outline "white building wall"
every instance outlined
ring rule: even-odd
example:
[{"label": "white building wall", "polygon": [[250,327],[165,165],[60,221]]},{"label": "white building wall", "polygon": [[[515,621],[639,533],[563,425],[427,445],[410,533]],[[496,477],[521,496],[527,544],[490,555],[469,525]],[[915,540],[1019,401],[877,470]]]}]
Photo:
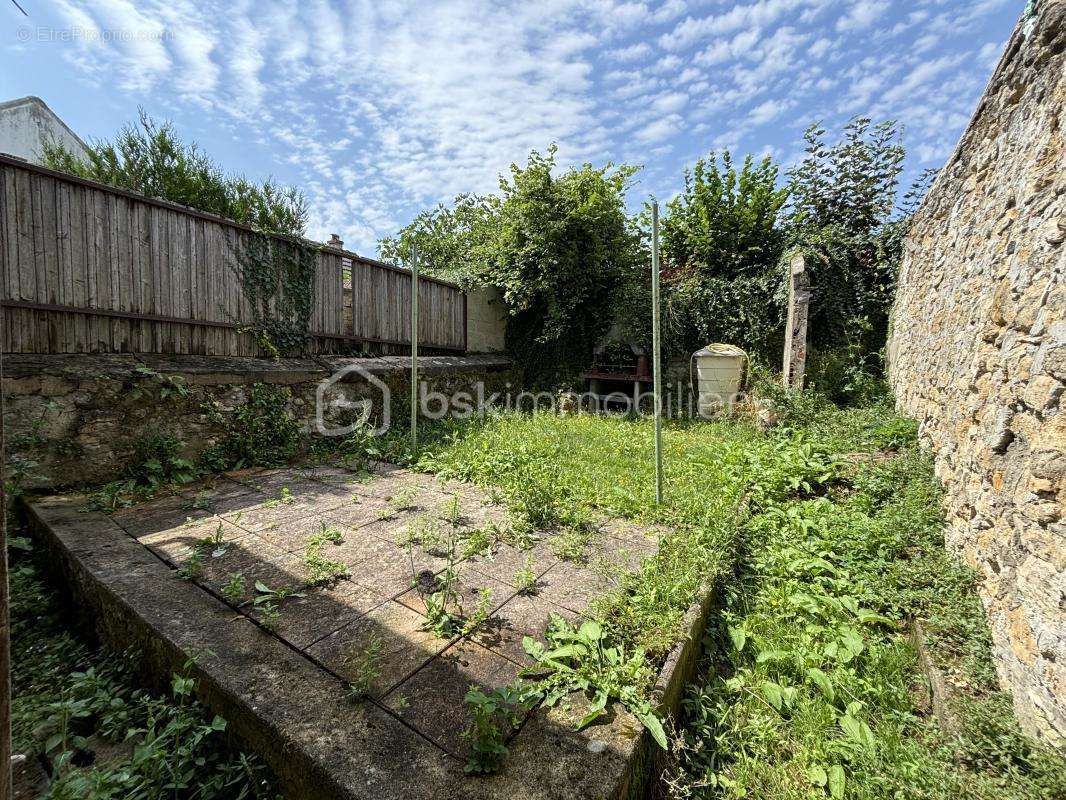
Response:
[{"label": "white building wall", "polygon": [[32,96],[0,103],[0,153],[12,155],[34,163],[41,163],[42,153],[42,142],[54,141],[79,154],[85,153],[85,143],[39,98]]}]

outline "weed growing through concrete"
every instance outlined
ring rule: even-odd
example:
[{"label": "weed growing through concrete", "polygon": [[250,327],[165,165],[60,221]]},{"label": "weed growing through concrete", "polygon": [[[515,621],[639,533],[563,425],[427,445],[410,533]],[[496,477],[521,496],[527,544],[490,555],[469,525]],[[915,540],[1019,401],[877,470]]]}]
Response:
[{"label": "weed growing through concrete", "polygon": [[464,633],[468,633],[474,630],[478,627],[488,618],[491,608],[493,593],[491,589],[487,587],[482,587],[478,592],[478,596],[477,603],[474,610],[468,618],[464,627]]},{"label": "weed growing through concrete", "polygon": [[330,525],[323,521],[320,530],[308,538],[305,549],[304,562],[308,572],[307,586],[317,586],[329,583],[350,576],[350,570],[347,565],[342,562],[329,559],[321,553],[326,544],[340,545],[343,540],[341,532],[337,527]]},{"label": "weed growing through concrete", "polygon": [[294,495],[289,487],[282,487],[276,497],[264,503],[264,507],[272,509],[278,508],[282,505],[292,505],[295,501]]},{"label": "weed growing through concrete", "polygon": [[520,722],[523,703],[521,693],[514,687],[508,686],[487,693],[477,686],[471,686],[465,697],[465,702],[470,723],[463,735],[471,744],[471,754],[464,771],[473,774],[492,774],[499,771],[508,753],[508,749],[504,743],[508,730]]},{"label": "weed growing through concrete", "polygon": [[546,645],[524,636],[523,647],[536,664],[524,670],[522,675],[536,679],[533,690],[550,707],[573,692],[581,691],[592,697],[589,711],[577,724],[578,729],[587,727],[606,713],[607,704],[612,701],[619,702],[644,725],[657,743],[665,750],[668,746],[664,729],[647,696],[654,674],[642,649],[628,650],[623,646],[609,641],[601,625],[594,621],[586,621],[576,628],[554,613],[545,634]]},{"label": "weed growing through concrete", "polygon": [[414,499],[418,493],[418,489],[414,487],[405,487],[389,498],[388,502],[386,506],[378,510],[378,517],[383,520],[390,519],[403,512],[415,509]]},{"label": "weed growing through concrete", "polygon": [[494,529],[490,526],[484,526],[469,531],[464,537],[462,555],[463,559],[474,557],[490,556],[494,545],[497,539]]},{"label": "weed growing through concrete", "polygon": [[357,701],[362,700],[369,696],[372,686],[381,677],[381,662],[384,656],[384,641],[378,633],[372,633],[363,652],[354,663],[355,676],[349,685],[349,697]]},{"label": "weed growing through concrete", "polygon": [[514,578],[514,584],[520,593],[530,595],[536,594],[537,590],[536,585],[536,575],[533,569],[533,559],[529,554],[524,557],[523,565],[516,572]]},{"label": "weed growing through concrete", "polygon": [[419,585],[419,576],[415,568],[414,549],[416,545],[426,546],[427,541],[435,554],[447,559],[447,567],[432,577],[433,590],[427,594],[420,592],[427,620],[426,628],[442,638],[449,638],[464,631],[463,620],[464,614],[459,586],[460,556],[458,552],[459,526],[456,516],[443,532],[432,517],[427,517],[409,529],[405,544],[409,559],[413,585]]},{"label": "weed growing through concrete", "polygon": [[238,572],[233,572],[228,575],[225,583],[221,586],[220,591],[222,595],[231,605],[238,606],[243,601],[246,589],[246,582],[242,573]]},{"label": "weed growing through concrete", "polygon": [[259,613],[259,621],[263,628],[269,631],[275,630],[280,619],[282,603],[291,598],[302,598],[306,595],[286,585],[275,589],[270,587],[261,581],[256,581],[254,585],[257,594],[252,601],[252,605]]},{"label": "weed growing through concrete", "polygon": [[177,575],[186,580],[195,580],[201,577],[203,573],[204,557],[203,553],[200,549],[193,547],[188,558],[185,562],[177,571]]}]

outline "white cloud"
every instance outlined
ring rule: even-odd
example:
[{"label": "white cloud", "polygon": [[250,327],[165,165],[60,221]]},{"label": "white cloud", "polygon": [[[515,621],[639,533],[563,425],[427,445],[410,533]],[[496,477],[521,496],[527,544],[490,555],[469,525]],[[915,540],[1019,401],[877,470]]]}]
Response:
[{"label": "white cloud", "polygon": [[822,58],[833,46],[832,41],[825,37],[820,38],[809,46],[807,51],[809,55],[816,59]]},{"label": "white cloud", "polygon": [[729,11],[700,18],[688,17],[667,34],[663,34],[659,39],[659,45],[666,49],[681,50],[711,36],[729,34],[739,30],[760,28],[773,24],[790,11],[807,6],[815,6],[824,4],[818,0],[759,0],[749,5],[734,5]]},{"label": "white cloud", "polygon": [[850,11],[846,15],[839,18],[836,24],[837,31],[842,32],[860,31],[868,28],[888,10],[889,4],[888,0],[858,0],[852,4]]},{"label": "white cloud", "polygon": [[651,105],[653,112],[660,114],[670,114],[679,112],[688,104],[688,97],[686,93],[673,91],[663,94],[653,99]]},{"label": "white cloud", "polygon": [[790,101],[782,99],[770,99],[755,107],[747,116],[747,121],[754,126],[763,125],[776,119],[792,106]]},{"label": "white cloud", "polygon": [[675,114],[653,121],[634,133],[636,141],[647,143],[655,143],[663,141],[677,132],[681,128],[682,118]]},{"label": "white cloud", "polygon": [[723,146],[742,152],[793,153],[805,123],[822,118],[832,127],[854,112],[904,121],[915,157],[927,163],[951,149],[1003,44],[987,23],[1009,0],[927,0],[908,4],[877,0],[556,0],[443,0],[430,4],[404,0],[240,0],[224,6],[216,0],[54,0],[61,21],[88,30],[130,29],[164,34],[130,41],[81,41],[62,52],[70,71],[114,109],[144,107],[192,123],[194,134],[210,130],[246,159],[241,165],[251,178],[279,172],[304,188],[311,202],[311,234],[322,239],[335,230],[356,250],[372,250],[376,238],[406,223],[417,210],[467,191],[493,191],[499,171],[555,140],[561,163],[621,161],[649,164],[641,183],[668,197],[691,154]]},{"label": "white cloud", "polygon": [[607,54],[609,58],[617,61],[628,62],[640,60],[651,54],[652,48],[645,42],[638,42],[626,47],[610,50]]}]

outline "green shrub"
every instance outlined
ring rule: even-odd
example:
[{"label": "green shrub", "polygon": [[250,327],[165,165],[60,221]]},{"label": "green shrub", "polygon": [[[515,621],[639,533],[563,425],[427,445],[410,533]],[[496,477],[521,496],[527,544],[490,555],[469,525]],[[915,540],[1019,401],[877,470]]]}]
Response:
[{"label": "green shrub", "polygon": [[298,424],[288,408],[289,392],[286,388],[256,383],[250,388],[245,399],[231,411],[226,411],[215,401],[206,410],[210,419],[222,431],[218,441],[203,453],[201,460],[206,469],[217,472],[257,465],[267,465],[285,463],[297,455],[304,440]]},{"label": "green shrub", "polygon": [[[662,222],[662,252],[666,274],[663,293],[667,352],[689,354],[711,342],[730,342],[754,354],[776,354],[785,322],[780,293],[785,275],[779,264],[785,237],[776,220],[789,192],[777,186],[778,168],[768,157],[757,163],[748,155],[738,169],[728,151],[721,153],[721,167],[717,153],[698,160],[691,171],[686,170],[683,192],[667,204]],[[649,299],[633,310],[647,317]]]},{"label": "green shrub", "polygon": [[252,225],[263,231],[297,235],[302,234],[306,224],[307,210],[306,201],[297,190],[280,186],[269,180],[256,184],[241,176],[229,175],[194,143],[187,144],[179,139],[170,122],[156,123],[142,109],[138,122],[122,129],[112,142],[91,141],[84,156],[71,152],[56,142],[44,145],[43,164],[50,168],[152,197],[160,198]]},{"label": "green shrub", "polygon": [[627,166],[595,168],[588,164],[556,174],[556,147],[552,144],[545,155],[532,150],[524,166],[512,164],[508,175],[501,176],[499,196],[457,198],[452,209],[442,207],[421,215],[395,237],[383,239],[378,246],[383,259],[402,263],[417,243],[426,271],[457,279],[466,284],[494,286],[501,289],[508,312],[507,349],[523,372],[526,386],[551,386],[573,379],[591,360],[592,350],[611,325],[619,293],[642,267],[639,233],[625,211],[625,192],[637,169]]}]

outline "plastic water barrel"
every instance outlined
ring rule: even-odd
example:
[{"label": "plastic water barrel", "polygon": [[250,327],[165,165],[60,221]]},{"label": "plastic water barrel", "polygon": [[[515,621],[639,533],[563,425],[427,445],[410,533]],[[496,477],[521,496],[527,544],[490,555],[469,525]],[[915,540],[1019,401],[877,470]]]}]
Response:
[{"label": "plastic water barrel", "polygon": [[693,378],[698,394],[697,401],[699,416],[710,417],[722,410],[730,408],[736,399],[742,385],[747,359],[746,353],[738,347],[726,344],[710,344],[692,355]]}]

